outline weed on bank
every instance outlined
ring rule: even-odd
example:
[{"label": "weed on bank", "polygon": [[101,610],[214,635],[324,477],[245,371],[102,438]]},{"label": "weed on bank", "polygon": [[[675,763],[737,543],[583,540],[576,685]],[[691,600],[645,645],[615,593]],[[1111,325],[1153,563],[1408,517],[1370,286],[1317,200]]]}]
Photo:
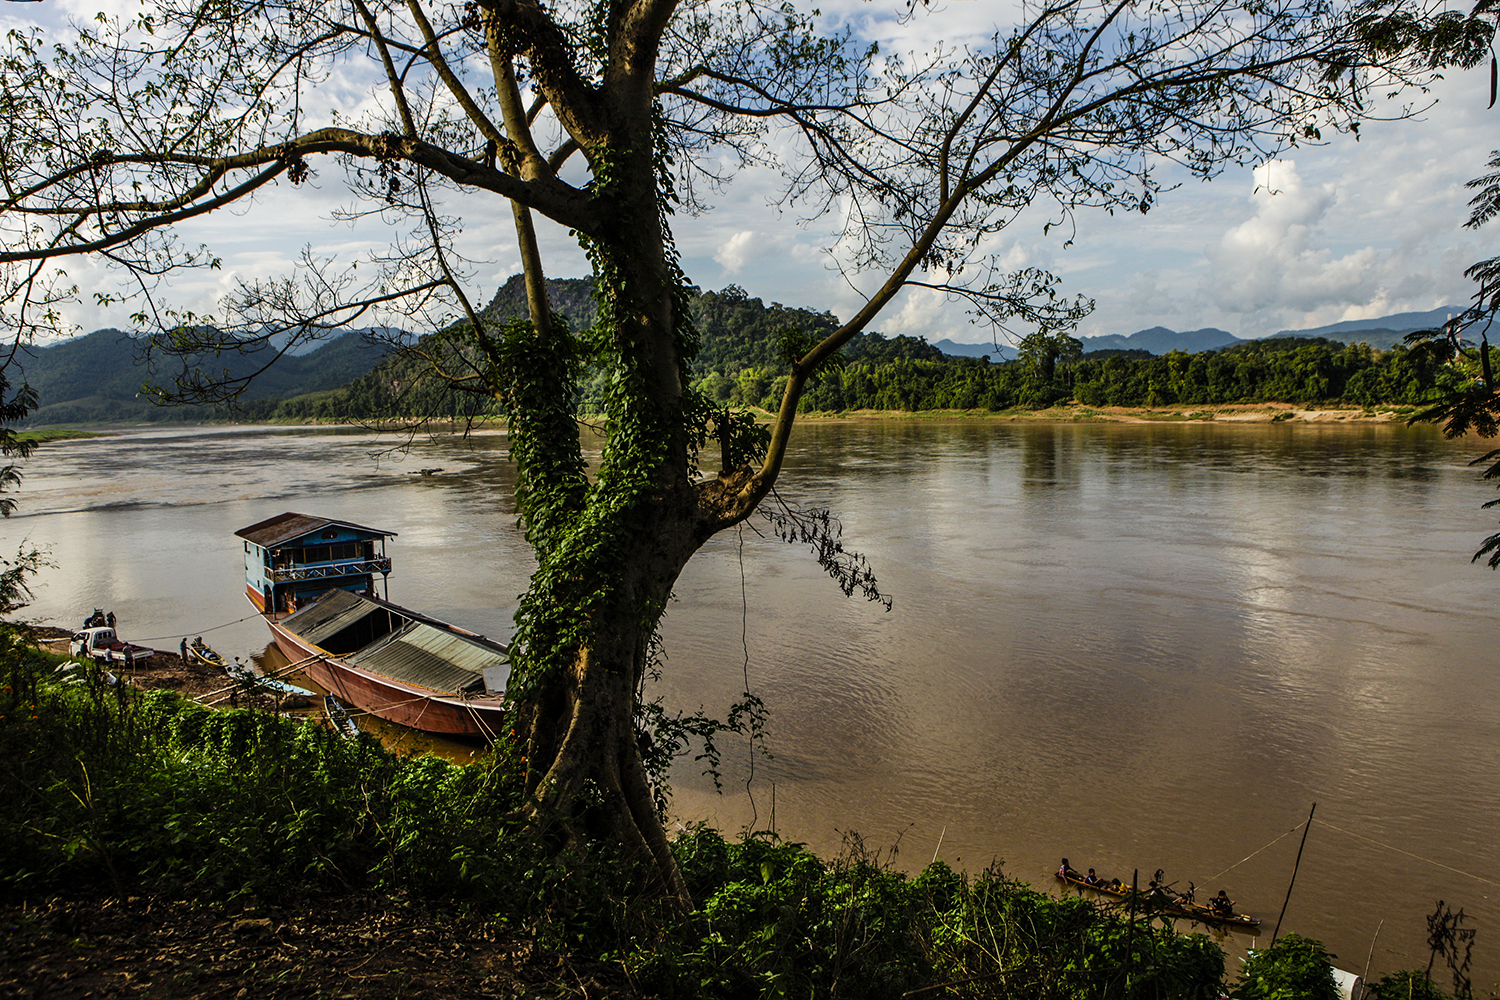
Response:
[{"label": "weed on bank", "polygon": [[[58,673],[59,659],[39,653],[17,632],[0,629],[0,802],[0,897],[11,903],[66,898],[153,896],[234,912],[243,905],[352,893],[421,904],[425,910],[485,921],[534,947],[621,966],[640,995],[672,998],[785,997],[1203,998],[1223,996],[1224,953],[1204,935],[1176,935],[1163,921],[1127,920],[1080,897],[1054,898],[1007,878],[998,868],[965,876],[938,862],[908,877],[854,837],[833,861],[763,833],[732,842],[704,827],[679,836],[673,847],[698,909],[685,917],[654,903],[629,867],[599,853],[566,861],[513,818],[523,798],[523,760],[503,741],[471,765],[392,754],[371,737],[344,740],[322,726],[255,710],[210,711],[164,691],[134,691],[89,668]],[[1315,941],[1316,956],[1297,952],[1298,967],[1328,963]],[[1242,983],[1247,1000],[1276,994]]]}]

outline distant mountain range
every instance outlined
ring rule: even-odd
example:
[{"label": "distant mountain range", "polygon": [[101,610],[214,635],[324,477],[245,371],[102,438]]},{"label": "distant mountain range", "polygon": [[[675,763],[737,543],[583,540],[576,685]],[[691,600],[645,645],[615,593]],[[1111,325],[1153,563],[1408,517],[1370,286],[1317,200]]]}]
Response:
[{"label": "distant mountain range", "polygon": [[1005,361],[1014,360],[1018,353],[1012,345],[1001,344],[998,348],[994,342],[971,343],[959,343],[946,338],[932,345],[949,356],[968,357],[988,357],[993,361]]},{"label": "distant mountain range", "polygon": [[1241,338],[1221,329],[1211,328],[1180,332],[1157,326],[1128,335],[1110,335],[1080,338],[1086,353],[1103,350],[1144,350],[1152,354],[1164,354],[1177,350],[1193,353],[1229,346],[1244,342]]},{"label": "distant mountain range", "polygon": [[[1321,338],[1349,343],[1364,342],[1375,348],[1385,350],[1400,343],[1406,334],[1416,330],[1436,328],[1464,308],[1460,306],[1445,306],[1430,311],[1401,313],[1373,319],[1345,321],[1315,328],[1279,331],[1272,337]],[[1217,328],[1177,331],[1158,326],[1126,335],[1116,334],[1081,338],[1085,353],[1107,350],[1145,351],[1155,355],[1163,355],[1175,350],[1193,353],[1241,344],[1248,340]],[[1017,355],[1013,347],[1004,344],[997,350],[993,342],[960,343],[945,338],[932,345],[950,356],[979,357],[987,356],[994,360],[1012,360]]]},{"label": "distant mountain range", "polygon": [[[203,420],[214,411],[208,406],[159,407],[140,394],[145,383],[171,379],[162,369],[139,359],[137,341],[131,334],[115,329],[106,329],[32,350],[16,360],[25,381],[37,390],[40,405],[28,422],[35,424],[166,420],[183,421]],[[246,399],[277,399],[338,388],[372,369],[384,354],[352,330],[300,354],[284,356],[250,383]],[[205,362],[205,366],[228,370],[233,378],[251,374],[271,359],[268,352],[246,355],[226,353]]]},{"label": "distant mountain range", "polygon": [[[37,390],[41,404],[26,423],[47,424],[152,421],[198,421],[224,415],[204,406],[157,407],[139,393],[147,381],[170,381],[169,375],[142,364],[132,334],[110,328],[29,351],[18,360],[22,378]],[[818,336],[838,325],[834,314],[763,303],[732,286],[724,291],[694,294],[694,315],[704,343],[699,366],[731,374],[745,366],[779,365],[778,336],[788,324]],[[385,355],[357,332],[352,331],[297,354],[284,356],[251,383],[246,400],[280,400],[338,389],[370,373]],[[1319,338],[1389,349],[1410,331],[1437,327],[1462,308],[1451,306],[1423,312],[1402,313],[1370,320],[1347,321],[1310,329],[1279,331],[1274,337]],[[1082,338],[1085,353],[1112,350],[1164,354],[1176,350],[1194,353],[1248,342],[1216,327],[1180,332],[1157,326],[1131,334]],[[990,342],[960,343],[945,338],[930,345],[914,337],[886,338],[867,332],[845,352],[872,360],[945,355],[1007,361],[1016,357],[1015,347]],[[570,317],[575,330],[592,324],[595,308],[589,279],[561,279],[547,283],[555,310]],[[484,312],[500,320],[526,315],[523,283],[517,275],[500,288]],[[269,358],[264,354],[245,357],[227,354],[205,362],[237,376],[254,372]]]},{"label": "distant mountain range", "polygon": [[[1435,328],[1464,309],[1460,306],[1447,306],[1423,312],[1407,312],[1373,319],[1345,321],[1315,328],[1279,331],[1272,337],[1321,338],[1349,343],[1364,342],[1377,349],[1388,349],[1400,343],[1405,335],[1416,330]],[[1112,335],[1081,338],[1086,353],[1101,350],[1143,350],[1159,355],[1178,350],[1192,353],[1240,344],[1247,341],[1215,327],[1179,333],[1159,326],[1126,336]]]}]

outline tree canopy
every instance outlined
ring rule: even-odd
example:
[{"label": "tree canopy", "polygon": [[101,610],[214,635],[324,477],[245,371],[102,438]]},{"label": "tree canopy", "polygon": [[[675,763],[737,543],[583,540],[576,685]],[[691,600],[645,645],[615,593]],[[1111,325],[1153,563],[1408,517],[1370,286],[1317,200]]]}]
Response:
[{"label": "tree canopy", "polygon": [[[710,536],[755,514],[773,494],[802,395],[829,375],[831,359],[908,286],[963,296],[983,320],[1052,338],[1089,309],[1039,268],[1006,269],[995,238],[1024,216],[1066,235],[1080,210],[1148,211],[1162,195],[1157,166],[1170,160],[1198,178],[1381,114],[1403,114],[1406,88],[1425,84],[1445,64],[1487,55],[1488,23],[1403,0],[1146,0],[1054,0],[1021,6],[981,44],[887,53],[787,0],[478,0],[448,7],[417,0],[150,0],[128,21],[102,17],[65,37],[13,30],[4,59],[3,319],[22,339],[55,322],[58,302],[84,292],[105,303],[128,296],[155,352],[184,359],[237,350],[269,363],[301,341],[350,324],[450,332],[403,346],[456,390],[502,401],[509,418],[519,508],[538,566],[518,614],[512,692],[528,762],[526,822],[563,852],[604,843],[645,862],[663,890],[686,901],[687,889],[668,850],[642,751],[647,679],[658,667],[656,627],[681,568]],[[786,382],[770,432],[690,388],[699,343],[670,226],[675,211],[697,211],[747,163],[781,171],[783,206],[827,230],[832,259],[874,291],[847,322],[788,331],[781,341]],[[308,254],[292,275],[240,284],[212,317],[170,307],[173,276],[220,265],[214,250],[182,238],[174,227],[258,200],[340,171],[351,199],[341,217],[380,219],[391,228],[391,250],[359,264]],[[529,322],[495,323],[478,308],[455,240],[466,206],[485,196],[509,201],[524,265]],[[574,234],[593,266],[598,312],[587,330],[551,310],[534,225],[537,214]],[[842,549],[828,513],[771,505],[778,534],[808,544],[845,590],[880,596],[868,569]],[[598,370],[608,439],[597,467],[585,466],[576,423],[581,376]],[[247,375],[185,363],[170,393],[214,400],[243,392]],[[62,268],[78,255],[106,262],[125,278],[123,290],[73,287]],[[318,90],[332,79],[370,81],[370,97],[354,110],[328,109]],[[716,439],[718,476],[700,472]]]}]

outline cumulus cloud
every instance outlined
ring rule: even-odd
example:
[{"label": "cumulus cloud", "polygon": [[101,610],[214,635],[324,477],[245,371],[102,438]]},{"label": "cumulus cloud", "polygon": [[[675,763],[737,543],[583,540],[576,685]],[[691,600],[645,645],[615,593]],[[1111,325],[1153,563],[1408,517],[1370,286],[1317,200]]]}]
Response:
[{"label": "cumulus cloud", "polygon": [[726,275],[738,274],[756,255],[756,233],[752,230],[745,230],[736,233],[720,244],[712,258],[721,265]]},{"label": "cumulus cloud", "polygon": [[1213,298],[1220,308],[1233,313],[1250,313],[1270,309],[1287,309],[1305,313],[1329,306],[1370,302],[1376,295],[1381,261],[1379,252],[1369,245],[1339,256],[1326,249],[1320,225],[1339,200],[1335,183],[1305,185],[1293,161],[1272,160],[1255,169],[1254,216],[1224,233],[1219,242],[1205,250],[1212,266],[1211,286]]},{"label": "cumulus cloud", "polygon": [[937,290],[924,288],[908,288],[901,293],[899,310],[894,312],[888,311],[874,324],[887,336],[904,335],[929,338],[935,340],[951,333],[948,329],[934,330],[944,316],[947,304],[945,294]]}]

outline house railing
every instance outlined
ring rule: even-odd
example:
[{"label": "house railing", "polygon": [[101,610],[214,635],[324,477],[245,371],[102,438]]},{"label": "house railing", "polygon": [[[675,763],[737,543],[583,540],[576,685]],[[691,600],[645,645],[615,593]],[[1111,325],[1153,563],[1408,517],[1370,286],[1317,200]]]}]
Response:
[{"label": "house railing", "polygon": [[385,574],[391,572],[391,560],[387,557],[341,563],[272,568],[268,574],[271,580],[277,583],[376,573]]}]

